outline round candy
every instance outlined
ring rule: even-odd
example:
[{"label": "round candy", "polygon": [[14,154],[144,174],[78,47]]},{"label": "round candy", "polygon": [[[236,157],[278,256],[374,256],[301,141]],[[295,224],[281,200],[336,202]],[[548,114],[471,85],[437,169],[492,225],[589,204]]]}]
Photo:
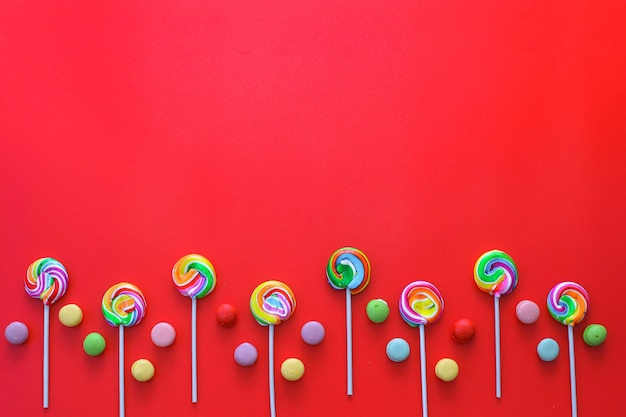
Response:
[{"label": "round candy", "polygon": [[325,330],[324,326],[320,323],[316,321],[309,321],[302,326],[301,332],[301,336],[305,343],[312,345],[316,345],[322,342],[325,336]]},{"label": "round candy", "polygon": [[522,300],[517,304],[516,309],[516,315],[520,322],[526,324],[530,324],[535,323],[538,319],[540,314],[540,310],[538,305],[534,302],[529,300]]},{"label": "round candy", "polygon": [[410,347],[407,341],[402,338],[394,338],[387,343],[386,349],[386,353],[389,359],[394,362],[401,362],[407,359],[410,353]]},{"label": "round candy", "polygon": [[585,316],[588,307],[589,297],[584,288],[579,284],[572,282],[562,282],[553,287],[549,293],[547,299],[547,306],[549,311],[553,318],[565,325],[574,325],[579,323]]},{"label": "round candy", "polygon": [[216,284],[215,271],[212,264],[203,256],[196,254],[189,254],[179,259],[174,266],[172,270],[172,277],[175,285],[180,293],[191,298],[201,298],[212,292]]},{"label": "round candy", "polygon": [[251,366],[257,361],[258,357],[258,352],[255,346],[248,342],[244,342],[237,347],[234,352],[234,358],[237,363],[242,366]]},{"label": "round candy", "polygon": [[547,362],[555,360],[559,354],[559,345],[554,339],[550,338],[545,338],[539,342],[537,346],[537,352],[540,359]]},{"label": "round candy", "polygon": [[498,296],[510,293],[516,287],[518,280],[518,275],[516,266],[511,257],[503,251],[497,250],[492,250],[481,255],[476,262],[474,270],[474,279],[479,289],[492,295]]},{"label": "round candy", "polygon": [[61,323],[67,327],[74,327],[81,323],[83,317],[83,313],[81,309],[78,305],[74,304],[68,304],[59,309],[59,319]]},{"label": "round candy", "polygon": [[217,309],[216,314],[216,318],[218,323],[223,327],[230,327],[234,326],[236,322],[238,317],[236,308],[230,304],[221,304]]},{"label": "round candy", "polygon": [[171,345],[174,341],[176,337],[176,332],[173,326],[166,322],[161,322],[154,325],[151,331],[151,338],[153,342],[156,346],[162,347],[166,347]]},{"label": "round candy", "polygon": [[27,326],[23,323],[19,321],[12,321],[5,329],[5,337],[8,342],[15,345],[22,344],[28,339],[29,333]]},{"label": "round candy", "polygon": [[327,265],[326,273],[328,281],[333,288],[338,289],[350,289],[351,294],[356,294],[364,290],[370,280],[370,262],[363,252],[353,247],[343,247],[333,253]]},{"label": "round candy", "polygon": [[123,282],[111,286],[105,293],[102,300],[102,310],[106,321],[112,326],[116,327],[121,325],[126,327],[133,326],[139,323],[145,315],[147,304],[142,292],[133,284]]},{"label": "round candy", "polygon": [[459,319],[452,325],[451,334],[453,340],[458,343],[466,343],[470,341],[474,337],[475,333],[475,324],[471,320],[467,319]]},{"label": "round candy", "polygon": [[591,324],[586,327],[583,333],[583,338],[586,344],[593,347],[601,345],[605,340],[607,336],[607,330],[605,326],[598,324]]},{"label": "round candy", "polygon": [[138,359],[132,364],[131,369],[131,374],[136,380],[140,382],[144,382],[148,381],[153,378],[155,371],[153,364],[147,359]]},{"label": "round candy", "polygon": [[390,311],[388,304],[385,300],[381,299],[373,299],[368,302],[366,308],[366,312],[368,317],[372,322],[377,323],[382,323],[388,318]]},{"label": "round candy", "polygon": [[435,373],[437,377],[443,381],[448,382],[453,381],[458,375],[459,371],[459,367],[456,361],[450,358],[443,358],[438,361],[435,367]]},{"label": "round candy", "polygon": [[282,362],[281,369],[281,373],[284,378],[289,381],[296,381],[300,379],[304,375],[305,369],[303,362],[299,359],[295,358],[289,358]]},{"label": "round candy", "polygon": [[65,294],[68,283],[68,275],[66,269],[60,262],[55,259],[47,257],[48,258],[41,258],[32,263],[28,268],[25,280],[25,289],[28,295],[32,297],[41,299],[45,305],[50,305],[56,301]]},{"label": "round candy", "polygon": [[444,305],[443,299],[438,289],[432,284],[426,281],[416,281],[407,285],[404,289],[401,295],[399,305],[400,312],[402,317],[406,323],[413,327],[420,325],[427,325],[435,322],[441,315],[443,311]]},{"label": "round candy", "polygon": [[277,325],[291,317],[295,309],[296,305],[295,296],[289,287],[285,284],[279,281],[272,280],[264,282],[257,286],[251,295],[250,304],[251,312],[258,323],[264,326],[273,325]]},{"label": "round candy", "polygon": [[103,352],[106,347],[106,343],[104,338],[101,334],[96,332],[92,332],[87,335],[84,340],[83,345],[84,351],[90,356],[98,356]]}]

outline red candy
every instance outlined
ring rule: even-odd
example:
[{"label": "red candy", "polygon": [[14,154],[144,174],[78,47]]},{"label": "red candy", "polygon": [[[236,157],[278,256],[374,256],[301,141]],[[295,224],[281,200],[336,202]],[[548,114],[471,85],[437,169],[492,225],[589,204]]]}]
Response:
[{"label": "red candy", "polygon": [[218,322],[221,326],[226,327],[233,327],[237,320],[237,310],[233,305],[229,304],[222,304],[217,308],[216,317]]},{"label": "red candy", "polygon": [[475,324],[471,320],[467,319],[460,319],[455,322],[452,326],[451,331],[451,335],[453,340],[458,343],[466,343],[470,341],[474,337],[475,333]]}]

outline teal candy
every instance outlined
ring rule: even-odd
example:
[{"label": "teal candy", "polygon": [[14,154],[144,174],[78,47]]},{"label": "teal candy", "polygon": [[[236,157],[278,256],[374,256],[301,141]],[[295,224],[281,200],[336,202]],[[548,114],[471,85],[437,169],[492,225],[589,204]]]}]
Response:
[{"label": "teal candy", "polygon": [[388,342],[386,348],[386,352],[389,359],[394,362],[401,362],[407,359],[410,353],[410,347],[407,341],[401,338],[395,338]]},{"label": "teal candy", "polygon": [[539,342],[537,348],[537,352],[541,360],[548,362],[554,360],[558,357],[560,349],[558,343],[554,339],[550,338],[545,338]]}]

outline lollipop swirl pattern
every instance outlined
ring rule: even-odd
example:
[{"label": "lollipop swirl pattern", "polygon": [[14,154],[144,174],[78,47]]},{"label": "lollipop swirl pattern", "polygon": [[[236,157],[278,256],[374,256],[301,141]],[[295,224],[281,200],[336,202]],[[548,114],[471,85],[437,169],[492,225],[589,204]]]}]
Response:
[{"label": "lollipop swirl pattern", "polygon": [[49,257],[45,258],[41,258],[32,263],[28,268],[25,280],[25,290],[30,297],[41,299],[44,305],[50,305],[65,294],[68,284],[68,275],[66,269],[60,262],[52,258]]},{"label": "lollipop swirl pattern", "polygon": [[289,287],[285,284],[279,281],[266,281],[255,288],[251,296],[250,303],[251,312],[258,323],[264,326],[273,325],[277,325],[286,320],[292,315],[296,306],[295,296]]},{"label": "lollipop swirl pattern", "polygon": [[194,298],[201,298],[212,292],[216,284],[216,279],[214,267],[205,257],[197,254],[191,254],[183,257],[177,261],[172,270],[172,276],[175,286],[182,295]]},{"label": "lollipop swirl pattern", "polygon": [[407,324],[413,327],[430,324],[438,320],[443,311],[444,305],[443,299],[438,289],[432,284],[426,281],[416,281],[406,286],[401,295],[400,300],[399,307],[401,315]]},{"label": "lollipop swirl pattern", "polygon": [[549,311],[553,318],[565,325],[574,325],[578,323],[585,317],[589,301],[589,296],[585,289],[579,284],[572,282],[562,282],[553,287],[549,293],[547,299],[547,306]]},{"label": "lollipop swirl pattern", "polygon": [[114,285],[107,290],[104,295],[102,301],[102,309],[104,317],[109,324],[115,327],[120,326],[129,327],[138,324],[145,316],[147,305],[145,298],[141,291],[133,284],[123,282]]},{"label": "lollipop swirl pattern", "polygon": [[368,284],[370,280],[370,271],[371,269],[369,260],[364,253],[357,249],[352,247],[345,247],[339,249],[333,253],[328,263],[326,272],[328,280],[331,286],[336,289],[350,289],[352,294],[356,294],[362,291]]},{"label": "lollipop swirl pattern", "polygon": [[499,250],[492,250],[482,255],[476,262],[474,270],[474,278],[477,285],[481,290],[490,294],[499,296],[510,293],[516,287],[518,280],[518,275],[516,266],[512,258],[504,252]]}]

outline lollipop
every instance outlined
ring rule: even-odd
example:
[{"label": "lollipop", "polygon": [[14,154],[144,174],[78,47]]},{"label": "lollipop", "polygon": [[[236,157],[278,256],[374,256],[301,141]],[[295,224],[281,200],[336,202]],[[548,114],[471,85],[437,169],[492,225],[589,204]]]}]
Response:
[{"label": "lollipop", "polygon": [[576,383],[573,327],[580,322],[585,316],[588,307],[589,297],[584,288],[579,284],[572,282],[562,282],[553,287],[549,293],[547,299],[547,308],[553,318],[568,327],[568,336],[570,367],[570,381],[571,391],[572,417],[577,417]]},{"label": "lollipop", "polygon": [[60,262],[52,258],[46,258],[41,258],[32,263],[28,268],[24,284],[27,294],[31,297],[40,299],[43,303],[44,307],[44,342],[43,365],[43,408],[48,408],[49,404],[49,306],[65,294],[68,283],[68,275],[66,270]]},{"label": "lollipop", "polygon": [[504,252],[499,250],[492,250],[481,255],[476,262],[474,269],[474,279],[479,289],[494,296],[495,326],[495,346],[496,368],[496,397],[501,399],[501,371],[500,348],[500,318],[499,299],[501,295],[508,294],[516,287],[518,280],[517,270],[512,258]]},{"label": "lollipop", "polygon": [[200,255],[194,254],[190,254],[179,259],[174,266],[172,270],[172,277],[175,285],[181,294],[191,298],[192,302],[191,327],[192,325],[192,403],[197,403],[198,399],[197,386],[197,334],[196,330],[197,304],[197,299],[205,296],[212,292],[215,287],[216,283],[215,271],[212,265],[207,259]]},{"label": "lollipop", "polygon": [[294,294],[287,285],[279,281],[266,281],[257,286],[251,295],[250,304],[250,308],[253,316],[260,325],[269,327],[269,381],[270,411],[271,417],[276,417],[275,401],[274,378],[274,327],[289,318],[294,312],[296,305]]},{"label": "lollipop", "polygon": [[137,287],[129,283],[123,282],[111,286],[105,293],[102,300],[102,311],[105,319],[111,326],[118,327],[119,331],[119,413],[120,417],[124,417],[125,413],[124,402],[124,327],[128,327],[136,325],[142,320],[145,315],[147,306],[145,298],[141,292]]},{"label": "lollipop", "polygon": [[425,331],[424,333],[424,327],[433,323],[438,320],[443,312],[444,304],[441,294],[437,288],[429,282],[425,281],[416,281],[407,285],[402,292],[399,303],[399,309],[402,317],[409,326],[414,327],[419,327],[420,347],[422,410],[423,417],[428,417],[426,374]]},{"label": "lollipop", "polygon": [[333,253],[327,265],[326,273],[329,283],[333,288],[341,290],[346,290],[346,320],[347,342],[347,395],[353,395],[352,358],[352,318],[351,295],[363,291],[368,284],[370,279],[370,262],[363,252],[353,247],[343,247]]}]

